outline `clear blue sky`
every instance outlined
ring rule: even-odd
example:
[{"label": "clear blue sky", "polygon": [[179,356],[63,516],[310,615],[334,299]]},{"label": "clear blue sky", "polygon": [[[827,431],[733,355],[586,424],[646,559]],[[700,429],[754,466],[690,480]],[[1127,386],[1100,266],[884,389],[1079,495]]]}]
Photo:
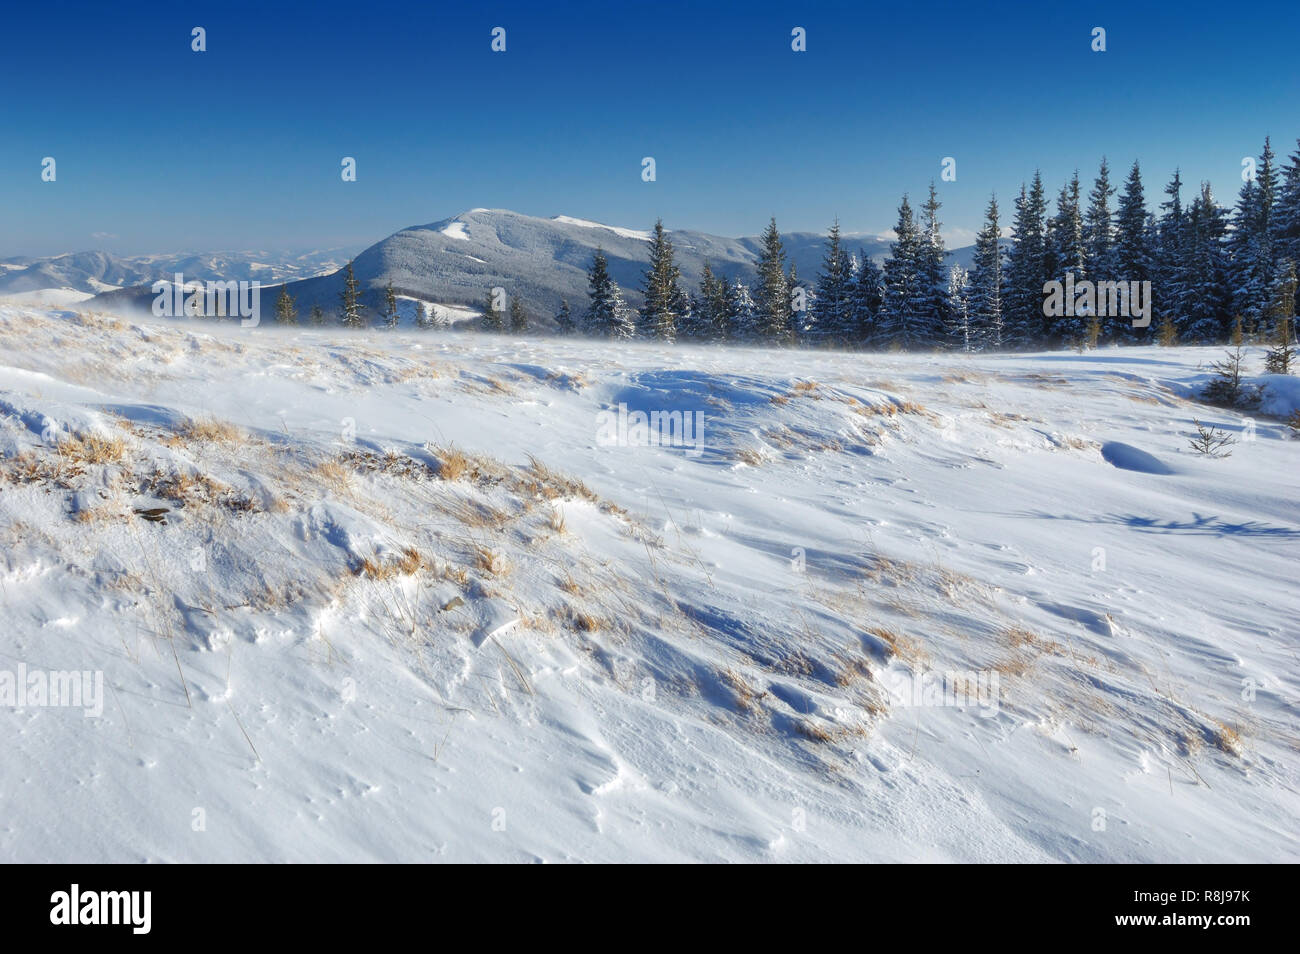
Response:
[{"label": "clear blue sky", "polygon": [[[940,183],[950,245],[966,244],[995,189],[1008,213],[1020,182],[1041,167],[1052,197],[1076,165],[1089,181],[1104,153],[1121,178],[1134,158],[1141,159],[1151,200],[1177,165],[1189,184],[1208,177],[1226,202],[1237,193],[1242,156],[1257,153],[1266,133],[1286,155],[1300,135],[1300,6],[1295,0],[1230,3],[767,3],[494,3],[332,3],[96,3],[7,4],[0,38],[0,256],[105,248],[116,253],[368,244],[404,226],[434,221],[473,207],[502,207],[537,215],[565,214],[642,228],[661,215],[668,227],[753,235],[774,214],[782,230],[823,230],[835,216],[851,232],[890,229],[901,193],[922,194],[946,155],[957,158],[957,182]],[[358,159],[358,182],[342,183],[339,162],[346,155]],[[190,29],[206,27],[208,52],[190,52]],[[808,52],[790,51],[793,26],[807,28]],[[1108,52],[1090,51],[1092,27],[1106,27]],[[489,50],[493,26],[508,30],[505,54]],[[44,156],[57,158],[57,183],[39,179]],[[642,182],[640,160],[656,158],[658,181]]]}]

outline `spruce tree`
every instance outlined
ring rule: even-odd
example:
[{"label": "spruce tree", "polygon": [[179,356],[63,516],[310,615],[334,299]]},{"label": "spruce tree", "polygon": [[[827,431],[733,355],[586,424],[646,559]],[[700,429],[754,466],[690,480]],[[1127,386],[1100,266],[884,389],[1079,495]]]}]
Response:
[{"label": "spruce tree", "polygon": [[1113,225],[1110,201],[1116,190],[1110,185],[1108,161],[1103,156],[1095,184],[1089,195],[1089,204],[1084,216],[1084,239],[1087,267],[1087,278],[1094,282],[1113,280]]},{"label": "spruce tree", "polygon": [[919,300],[913,319],[918,338],[933,344],[943,343],[947,335],[949,323],[949,271],[945,264],[946,253],[938,213],[941,207],[933,181],[931,181],[927,201],[922,207],[920,226],[920,240],[917,256],[917,269],[919,285]]},{"label": "spruce tree", "polygon": [[711,341],[721,341],[727,339],[727,296],[728,286],[726,280],[714,274],[710,265],[707,261],[703,267],[699,290],[695,305],[694,337],[700,340]]},{"label": "spruce tree", "polygon": [[1227,225],[1225,214],[1214,198],[1209,183],[1204,182],[1199,195],[1188,209],[1180,247],[1180,256],[1171,269],[1176,296],[1175,303],[1177,310],[1174,319],[1180,341],[1194,343],[1208,343],[1220,341],[1228,334],[1233,313],[1229,255],[1225,240]]},{"label": "spruce tree", "polygon": [[984,350],[999,350],[1002,346],[1003,319],[1002,312],[1003,270],[998,207],[996,197],[992,196],[986,211],[985,223],[976,237],[972,266],[968,280],[968,301],[972,347]]},{"label": "spruce tree", "polygon": [[313,304],[310,311],[310,323],[315,326],[320,326],[325,324],[325,313],[319,304]]},{"label": "spruce tree", "polygon": [[726,338],[733,341],[751,342],[759,338],[759,323],[758,308],[747,286],[737,278],[727,286],[725,314]]},{"label": "spruce tree", "polygon": [[512,296],[509,307],[510,331],[517,334],[527,332],[529,325],[528,316],[517,296]]},{"label": "spruce tree", "polygon": [[394,288],[390,279],[386,286],[385,293],[385,326],[390,329],[395,329],[398,325],[398,313],[396,297]]},{"label": "spruce tree", "polygon": [[1178,325],[1186,307],[1186,290],[1182,284],[1180,271],[1189,249],[1188,217],[1181,201],[1182,184],[1180,171],[1176,169],[1171,180],[1163,190],[1168,199],[1160,204],[1161,215],[1155,233],[1152,271],[1153,293],[1153,321],[1159,324],[1162,344],[1171,343],[1164,340],[1172,334],[1176,338]]},{"label": "spruce tree", "polygon": [[1014,242],[1009,254],[1004,274],[1005,285],[1002,342],[1006,348],[1031,348],[1041,343],[1046,325],[1044,313],[1044,284],[1048,281],[1046,247],[1046,204],[1041,176],[1037,171],[1029,188],[1022,187],[1013,221]]},{"label": "spruce tree", "polygon": [[880,268],[865,250],[861,250],[858,265],[853,280],[850,334],[846,345],[862,347],[876,337],[882,301],[882,290],[883,276]]},{"label": "spruce tree", "polygon": [[[1135,282],[1150,281],[1152,276],[1151,241],[1139,164],[1135,160],[1120,196],[1116,215],[1113,257],[1114,280],[1121,282]],[[1112,339],[1129,340],[1146,337],[1149,329],[1134,329],[1130,318],[1112,316],[1108,321],[1108,334]]]},{"label": "spruce tree", "polygon": [[922,307],[921,303],[925,293],[921,286],[919,263],[922,238],[914,220],[908,196],[904,195],[899,211],[899,219],[895,229],[896,241],[891,244],[890,253],[884,264],[882,278],[882,297],[879,318],[873,344],[879,347],[908,349],[934,343],[926,326],[918,327],[913,318]]},{"label": "spruce tree", "polygon": [[854,343],[853,294],[853,278],[850,259],[841,242],[839,224],[836,220],[828,232],[826,250],[816,288],[816,303],[812,323],[812,336],[818,344],[841,347],[846,347]]},{"label": "spruce tree", "polygon": [[[1062,188],[1056,201],[1057,211],[1048,224],[1047,233],[1048,263],[1048,279],[1065,283],[1071,273],[1076,283],[1086,279],[1086,260],[1083,219],[1080,206],[1081,186],[1077,170],[1069,183]],[[1079,340],[1085,332],[1084,323],[1078,315],[1063,315],[1047,318],[1045,331],[1048,338],[1057,344]]]},{"label": "spruce tree", "polygon": [[354,274],[353,262],[349,261],[346,267],[344,282],[344,288],[341,294],[341,324],[346,327],[353,328],[359,328],[364,327],[365,323],[359,283]]},{"label": "spruce tree", "polygon": [[620,340],[635,337],[636,325],[631,312],[624,301],[621,290],[609,273],[607,260],[602,249],[597,249],[588,273],[590,304],[586,315],[585,330],[590,335]]},{"label": "spruce tree", "polygon": [[650,263],[644,279],[644,304],[641,310],[639,328],[644,336],[670,341],[676,340],[677,325],[685,300],[679,285],[679,271],[673,260],[673,248],[661,221],[657,220],[650,241]]},{"label": "spruce tree", "polygon": [[949,271],[947,314],[947,343],[950,348],[963,352],[972,351],[972,342],[970,318],[969,273],[959,265],[953,264]]},{"label": "spruce tree", "polygon": [[497,307],[497,296],[494,289],[489,289],[484,300],[484,305],[480,313],[481,317],[480,330],[493,333],[500,333],[504,331],[505,317],[503,310]]},{"label": "spruce tree", "polygon": [[276,302],[276,317],[277,323],[288,325],[297,325],[297,311],[293,297],[288,294],[287,285],[281,285],[281,290]]},{"label": "spruce tree", "polygon": [[555,321],[558,334],[566,336],[574,334],[576,330],[574,319],[567,299],[562,299],[558,310],[555,316]]},{"label": "spruce tree", "polygon": [[757,309],[755,333],[760,338],[772,342],[784,342],[789,340],[792,334],[791,312],[788,280],[785,268],[785,252],[773,217],[761,238],[761,246],[757,267],[757,282],[754,292],[753,300]]},{"label": "spruce tree", "polygon": [[1295,264],[1288,260],[1280,267],[1278,279],[1275,283],[1275,295],[1272,310],[1274,345],[1265,356],[1266,371],[1273,374],[1291,374],[1295,351],[1293,346],[1295,339],[1294,327],[1297,278]]}]

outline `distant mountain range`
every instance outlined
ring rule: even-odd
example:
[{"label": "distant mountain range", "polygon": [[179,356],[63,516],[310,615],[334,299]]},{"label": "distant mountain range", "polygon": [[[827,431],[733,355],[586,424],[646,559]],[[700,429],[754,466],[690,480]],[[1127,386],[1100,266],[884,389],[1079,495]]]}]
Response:
[{"label": "distant mountain range", "polygon": [[[405,228],[360,252],[353,264],[372,318],[383,308],[384,290],[390,282],[399,296],[445,306],[463,316],[466,308],[477,308],[495,286],[520,299],[533,318],[547,325],[563,298],[578,312],[587,306],[587,269],[596,250],[602,248],[629,304],[640,305],[639,288],[648,262],[649,232],[567,217],[541,218],[504,210],[476,209],[439,222]],[[292,274],[297,263],[267,266],[246,257],[198,256],[163,261],[119,260],[98,252],[28,263],[21,272],[0,273],[0,295],[24,274],[32,281],[67,281],[62,287],[93,288],[95,282],[132,287],[101,289],[94,302],[118,310],[150,309],[154,297],[149,284],[181,271],[186,280],[261,280],[263,321],[273,315],[280,284],[286,282],[302,317],[316,304],[332,316],[337,313],[343,284],[342,268],[323,268],[311,275]],[[707,261],[716,273],[753,283],[760,242],[758,236],[731,238],[686,230],[669,232],[684,282],[694,288]],[[782,235],[787,257],[805,283],[815,283],[825,252],[824,233],[796,232]],[[883,259],[891,241],[873,234],[844,233],[844,241],[851,253]],[[952,251],[948,261],[969,267],[971,246]],[[322,265],[329,255],[320,258],[303,257],[302,271]]]},{"label": "distant mountain range", "polygon": [[266,284],[299,280],[335,271],[347,261],[351,250],[340,248],[301,252],[246,251],[238,252],[189,253],[120,257],[101,251],[78,252],[43,258],[19,257],[0,259],[0,297],[49,290],[73,291],[93,295],[171,278],[177,273],[196,280],[258,280]]}]

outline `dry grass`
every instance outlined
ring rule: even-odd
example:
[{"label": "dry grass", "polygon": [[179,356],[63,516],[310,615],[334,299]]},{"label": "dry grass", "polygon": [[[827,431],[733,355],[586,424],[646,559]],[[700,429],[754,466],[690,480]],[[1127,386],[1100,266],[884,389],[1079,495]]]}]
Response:
[{"label": "dry grass", "polygon": [[457,481],[473,473],[475,469],[473,460],[453,444],[445,448],[439,448],[436,452],[438,463],[438,476],[442,479],[449,481]]},{"label": "dry grass", "polygon": [[178,430],[178,437],[193,441],[224,444],[232,444],[244,441],[248,438],[243,431],[231,423],[209,417],[200,419],[189,419]]},{"label": "dry grass", "polygon": [[125,454],[126,446],[121,437],[104,437],[92,434],[81,436],[73,436],[59,441],[57,447],[59,455],[66,460],[75,461],[86,464],[105,464],[121,462]]},{"label": "dry grass", "polygon": [[889,655],[911,665],[917,665],[927,662],[930,657],[922,645],[914,639],[890,629],[883,627],[869,627],[867,632],[881,641],[886,645]]},{"label": "dry grass", "polygon": [[382,560],[378,558],[365,558],[354,571],[356,575],[376,580],[385,580],[401,576],[412,576],[428,565],[424,557],[414,547],[406,547],[396,559]]},{"label": "dry grass", "polygon": [[510,570],[509,562],[504,555],[483,545],[474,545],[474,553],[475,565],[477,569],[493,576],[506,576]]},{"label": "dry grass", "polygon": [[758,703],[768,694],[764,691],[758,691],[740,675],[729,668],[722,671],[720,675],[725,684],[731,689],[737,709],[742,712],[751,712],[758,708]]},{"label": "dry grass", "polygon": [[554,500],[564,498],[581,499],[591,502],[597,502],[598,496],[580,480],[555,471],[530,454],[526,476],[517,481],[517,489],[543,499]]},{"label": "dry grass", "polygon": [[765,462],[766,458],[760,449],[753,447],[745,447],[733,450],[731,455],[732,459],[751,466],[758,466]]}]

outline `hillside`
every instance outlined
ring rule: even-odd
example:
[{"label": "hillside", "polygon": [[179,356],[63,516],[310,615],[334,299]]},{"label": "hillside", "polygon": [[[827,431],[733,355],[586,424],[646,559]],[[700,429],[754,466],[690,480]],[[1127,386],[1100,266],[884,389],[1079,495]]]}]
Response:
[{"label": "hillside", "polygon": [[[0,306],[0,670],[102,672],[101,710],[0,705],[6,740],[0,856],[12,861],[650,860],[1267,861],[1300,859],[1295,574],[1300,535],[1295,478],[1300,445],[1275,418],[1215,411],[1189,399],[1217,350],[1144,348],[1024,355],[863,355],[433,334],[314,332],[126,320],[100,313]],[[699,412],[702,430],[688,447],[609,445],[602,411]],[[1187,447],[1194,416],[1243,438],[1226,459],[1201,458]],[[934,691],[952,673],[976,679],[978,695]],[[1295,403],[1284,382],[1267,382],[1278,412]]]}]

